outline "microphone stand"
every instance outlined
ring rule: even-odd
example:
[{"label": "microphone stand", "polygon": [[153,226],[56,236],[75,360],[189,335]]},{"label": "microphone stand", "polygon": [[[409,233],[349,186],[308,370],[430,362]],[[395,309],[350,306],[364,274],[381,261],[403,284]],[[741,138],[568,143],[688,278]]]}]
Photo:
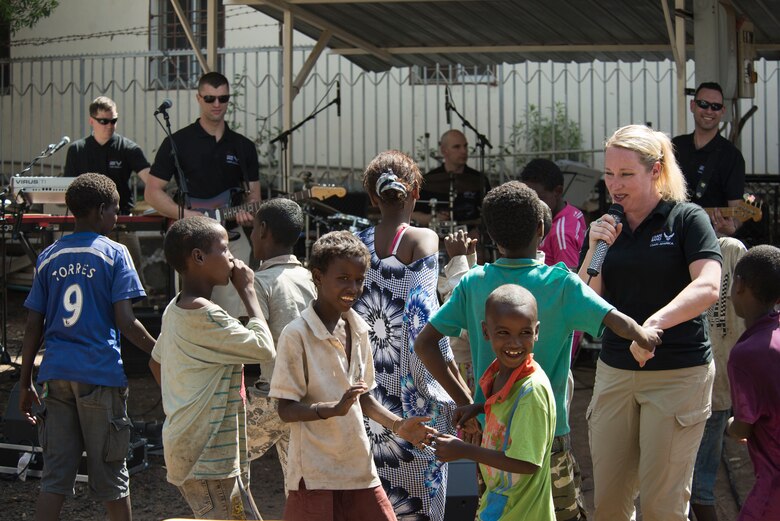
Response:
[{"label": "microphone stand", "polygon": [[[178,206],[178,219],[184,218],[184,212],[189,200],[189,192],[186,179],[183,172],[179,159],[178,150],[172,135],[170,120],[166,108],[155,112],[154,116],[156,121],[163,129],[168,139],[171,146],[171,156],[173,157],[177,184],[177,189],[176,194]],[[173,268],[169,265],[168,290],[168,297],[172,298],[176,291],[174,282],[176,273]],[[165,125],[162,124],[157,116],[159,113],[163,114]]]},{"label": "microphone stand", "polygon": [[6,196],[10,195],[10,191],[8,187],[0,193],[0,222],[2,222],[2,240],[0,240],[0,261],[3,265],[0,269],[0,291],[2,291],[2,310],[0,310],[0,320],[2,323],[2,328],[0,340],[0,365],[10,365],[18,367],[18,364],[13,363],[7,350],[7,326],[8,316],[7,311],[8,307],[7,290],[7,270],[6,261],[7,257],[6,232]]},{"label": "microphone stand", "polygon": [[[287,164],[286,154],[288,146],[288,141],[292,133],[309,121],[314,119],[319,113],[325,110],[332,105],[339,103],[340,99],[337,97],[324,106],[312,113],[299,123],[289,129],[282,132],[270,141],[268,145],[272,145],[280,141],[282,154],[282,166],[283,182],[287,185],[290,175],[290,171],[291,165]],[[282,188],[286,190],[287,186]]]}]

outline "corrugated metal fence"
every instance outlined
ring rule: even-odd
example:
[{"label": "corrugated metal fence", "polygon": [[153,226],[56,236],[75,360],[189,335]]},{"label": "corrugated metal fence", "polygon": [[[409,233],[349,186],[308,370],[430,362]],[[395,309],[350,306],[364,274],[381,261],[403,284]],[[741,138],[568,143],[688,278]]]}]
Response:
[{"label": "corrugated metal fence", "polygon": [[[367,73],[339,56],[329,54],[321,58],[295,101],[294,121],[300,121],[336,96],[335,83],[340,82],[342,97],[341,118],[332,106],[292,135],[293,177],[310,170],[317,182],[332,182],[358,189],[362,169],[379,150],[397,148],[415,155],[424,170],[436,165],[437,136],[449,128],[444,109],[444,84],[448,83],[456,109],[494,145],[486,151],[485,167],[498,181],[512,175],[530,156],[541,155],[579,160],[601,169],[603,139],[617,127],[630,123],[649,123],[656,128],[675,135],[674,65],[670,62],[560,64],[554,63],[528,63],[473,70],[457,67],[437,70],[395,69],[385,73]],[[138,142],[151,161],[164,134],[151,114],[163,98],[173,99],[172,124],[175,130],[193,121],[198,114],[191,77],[176,77],[184,61],[193,61],[190,52],[148,52],[118,55],[67,56],[12,60],[0,69],[0,145],[1,173],[8,175],[19,171],[37,153],[66,134],[74,140],[88,134],[87,106],[97,95],[106,95],[117,101],[120,117],[118,132]],[[239,131],[256,141],[267,182],[278,186],[280,149],[268,144],[281,128],[281,50],[277,48],[221,50],[222,70],[231,81],[234,105],[228,117]],[[780,62],[757,62],[758,81],[755,98],[737,103],[742,115],[755,104],[758,109],[742,130],[741,145],[749,174],[776,174],[780,171],[780,74]],[[64,150],[37,166],[34,175],[58,175],[65,158]],[[298,48],[293,56],[296,70],[305,61],[309,48]],[[690,62],[688,86],[694,87],[693,66]],[[453,114],[451,127],[462,128],[460,120]],[[473,146],[476,134],[464,130]],[[173,84],[182,87],[172,91],[161,86]]]}]

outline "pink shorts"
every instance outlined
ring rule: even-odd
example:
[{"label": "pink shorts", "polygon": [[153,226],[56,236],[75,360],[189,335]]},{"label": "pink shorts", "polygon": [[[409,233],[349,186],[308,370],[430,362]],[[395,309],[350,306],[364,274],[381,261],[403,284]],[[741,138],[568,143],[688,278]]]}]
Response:
[{"label": "pink shorts", "polygon": [[319,521],[396,521],[396,517],[391,504],[383,488],[379,486],[373,488],[350,490],[307,490],[303,479],[301,478],[298,491],[289,490],[284,513],[284,521],[310,521],[315,519]]}]

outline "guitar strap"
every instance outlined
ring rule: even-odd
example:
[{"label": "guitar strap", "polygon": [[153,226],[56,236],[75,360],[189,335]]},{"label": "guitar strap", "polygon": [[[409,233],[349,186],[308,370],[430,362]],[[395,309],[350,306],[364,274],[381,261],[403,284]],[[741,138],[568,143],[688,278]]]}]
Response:
[{"label": "guitar strap", "polygon": [[703,196],[708,186],[719,159],[722,147],[723,146],[719,146],[710,152],[700,179],[696,186],[695,195],[696,199],[700,200]]}]

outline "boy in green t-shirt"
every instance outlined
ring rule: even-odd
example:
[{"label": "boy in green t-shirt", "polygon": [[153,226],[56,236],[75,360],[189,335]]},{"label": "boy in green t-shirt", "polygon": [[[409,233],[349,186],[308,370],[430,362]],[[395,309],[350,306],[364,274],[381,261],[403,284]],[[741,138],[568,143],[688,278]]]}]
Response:
[{"label": "boy in green t-shirt", "polygon": [[[500,256],[495,262],[473,267],[462,278],[450,297],[430,319],[415,341],[415,352],[434,378],[441,384],[459,406],[472,403],[471,395],[451,373],[438,348],[438,342],[443,335],[455,336],[463,329],[468,330],[475,376],[482,375],[495,358],[492,348],[482,337],[481,324],[484,318],[484,303],[493,290],[505,284],[518,284],[530,291],[536,298],[539,318],[545,325],[536,344],[535,359],[549,377],[556,404],[557,418],[552,453],[552,477],[557,521],[566,521],[585,518],[585,511],[571,448],[566,402],[568,373],[571,357],[571,331],[584,331],[594,336],[601,336],[604,325],[624,338],[634,340],[641,348],[651,351],[660,341],[660,329],[642,328],[631,318],[620,312],[581,281],[577,275],[560,266],[547,266],[536,259],[536,251],[543,235],[544,205],[533,190],[518,181],[510,181],[491,190],[482,201],[482,213],[488,233],[497,246]],[[478,387],[475,397],[478,402],[485,398]],[[477,429],[472,420],[467,427],[467,433]]]},{"label": "boy in green t-shirt", "polygon": [[449,435],[439,434],[431,444],[442,462],[464,457],[479,462],[486,488],[481,500],[478,519],[484,521],[526,519],[538,521],[553,521],[555,517],[551,488],[550,459],[555,427],[555,401],[547,375],[533,359],[532,353],[539,330],[536,300],[530,292],[518,285],[506,284],[493,291],[485,303],[485,319],[482,323],[483,336],[491,343],[496,358],[481,378],[479,384],[487,398],[485,402],[468,405],[455,410],[452,420],[460,426],[478,414],[485,413],[485,424],[481,447],[467,443]]}]

